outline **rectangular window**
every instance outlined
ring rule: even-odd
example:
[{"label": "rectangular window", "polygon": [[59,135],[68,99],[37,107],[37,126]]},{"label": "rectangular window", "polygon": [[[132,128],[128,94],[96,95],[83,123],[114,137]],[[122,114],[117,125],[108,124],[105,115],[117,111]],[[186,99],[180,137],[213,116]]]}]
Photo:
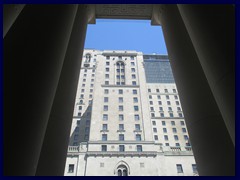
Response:
[{"label": "rectangular window", "polygon": [[134,106],[134,110],[137,111],[139,110],[138,106]]},{"label": "rectangular window", "polygon": [[87,69],[85,69],[84,72],[87,72]]},{"label": "rectangular window", "polygon": [[179,140],[177,135],[174,135],[174,139],[177,140]]},{"label": "rectangular window", "polygon": [[106,62],[106,66],[109,66],[110,64],[110,62]]},{"label": "rectangular window", "polygon": [[86,127],[85,130],[85,134],[88,134],[89,132],[89,127]]},{"label": "rectangular window", "polygon": [[132,85],[136,85],[136,81],[132,81]]},{"label": "rectangular window", "polygon": [[192,167],[193,173],[198,173],[196,164],[192,164]]},{"label": "rectangular window", "polygon": [[108,106],[106,105],[104,105],[104,109],[103,107],[104,111],[108,111]]},{"label": "rectangular window", "polygon": [[108,115],[107,114],[103,114],[103,120],[106,120],[104,121],[108,120]]},{"label": "rectangular window", "polygon": [[104,152],[108,151],[107,150],[107,145],[102,145],[101,147],[101,151]]},{"label": "rectangular window", "polygon": [[108,102],[108,97],[104,97],[104,102]]},{"label": "rectangular window", "polygon": [[135,120],[140,120],[140,119],[139,115],[134,115]]},{"label": "rectangular window", "polygon": [[117,102],[122,103],[123,103],[123,97],[119,97],[119,101]]},{"label": "rectangular window", "polygon": [[102,130],[107,130],[108,129],[108,125],[107,124],[103,124],[102,126]]},{"label": "rectangular window", "polygon": [[109,81],[105,81],[105,85],[109,85]]},{"label": "rectangular window", "polygon": [[133,94],[137,94],[137,90],[133,90]]},{"label": "rectangular window", "polygon": [[120,114],[119,116],[119,120],[122,121],[124,120],[124,115]]},{"label": "rectangular window", "polygon": [[149,99],[152,99],[152,95],[149,95]]},{"label": "rectangular window", "polygon": [[169,95],[166,95],[166,99],[169,99]]},{"label": "rectangular window", "polygon": [[167,101],[167,105],[171,105],[171,102],[169,101]]},{"label": "rectangular window", "polygon": [[157,104],[162,105],[162,102],[160,101],[157,102],[159,103]]},{"label": "rectangular window", "polygon": [[102,134],[102,141],[107,141],[107,134]]},{"label": "rectangular window", "polygon": [[173,93],[176,93],[176,89],[173,89]]},{"label": "rectangular window", "polygon": [[157,132],[157,128],[153,128],[153,132],[157,133],[155,132]]},{"label": "rectangular window", "polygon": [[163,117],[164,117],[164,113],[160,113],[160,116]]},{"label": "rectangular window", "polygon": [[134,73],[132,76],[132,79],[136,79],[136,75]]},{"label": "rectangular window", "polygon": [[176,95],[173,96],[175,97],[173,98],[178,99],[178,96]]},{"label": "rectangular window", "polygon": [[178,113],[179,117],[183,117],[183,114],[182,113]]},{"label": "rectangular window", "polygon": [[151,117],[155,117],[155,114],[153,113],[151,113]]},{"label": "rectangular window", "polygon": [[124,130],[124,124],[119,124],[119,130]]},{"label": "rectangular window", "polygon": [[134,56],[130,56],[130,59],[133,60],[134,60]]},{"label": "rectangular window", "polygon": [[173,133],[177,133],[177,129],[176,128],[172,128]]},{"label": "rectangular window", "polygon": [[156,125],[156,121],[152,121],[152,125]]},{"label": "rectangular window", "polygon": [[68,171],[68,173],[73,173],[74,171],[74,164],[69,164]]},{"label": "rectangular window", "polygon": [[182,132],[185,133],[186,133],[186,128],[182,128]]},{"label": "rectangular window", "polygon": [[107,89],[105,89],[104,92],[104,94],[109,94],[109,90]]},{"label": "rectangular window", "polygon": [[91,93],[89,96],[90,100],[92,97]]},{"label": "rectangular window", "polygon": [[124,135],[123,134],[119,134],[119,141],[124,141]]},{"label": "rectangular window", "polygon": [[140,124],[135,124],[135,129],[136,131],[140,131]]},{"label": "rectangular window", "polygon": [[148,89],[148,92],[151,92],[151,89]]},{"label": "rectangular window", "polygon": [[106,56],[106,59],[109,60],[110,58],[110,56]]},{"label": "rectangular window", "polygon": [[82,87],[85,87],[85,84],[82,84]]},{"label": "rectangular window", "polygon": [[77,135],[74,135],[74,140],[77,140],[79,136],[80,135],[75,134]]},{"label": "rectangular window", "polygon": [[165,128],[163,128],[163,132],[166,133],[167,133],[167,129]]},{"label": "rectangular window", "polygon": [[79,110],[82,110],[82,106],[79,106]]},{"label": "rectangular window", "polygon": [[183,127],[185,124],[185,122],[184,121],[180,121],[180,123]]},{"label": "rectangular window", "polygon": [[119,106],[119,111],[123,111],[123,106]]},{"label": "rectangular window", "polygon": [[156,96],[158,97],[156,98],[161,99],[161,96],[159,95]]},{"label": "rectangular window", "polygon": [[153,105],[153,101],[148,102],[151,104],[149,105]]},{"label": "rectangular window", "polygon": [[165,143],[165,146],[169,146],[169,143]]},{"label": "rectangular window", "polygon": [[131,62],[131,66],[135,66],[135,63],[133,62]]},{"label": "rectangular window", "polygon": [[161,107],[159,107],[159,111],[163,111],[163,108]]},{"label": "rectangular window", "polygon": [[177,111],[181,111],[181,108],[179,107],[177,107]]},{"label": "rectangular window", "polygon": [[181,164],[176,164],[177,169],[177,173],[183,173],[183,169]]},{"label": "rectangular window", "polygon": [[158,136],[156,135],[154,135],[154,140],[158,140]]},{"label": "rectangular window", "polygon": [[84,89],[82,89],[81,92],[84,92]]},{"label": "rectangular window", "polygon": [[136,137],[136,141],[141,141],[141,135],[137,134]]},{"label": "rectangular window", "polygon": [[154,107],[150,107],[150,110],[153,111],[154,111]]},{"label": "rectangular window", "polygon": [[172,111],[172,108],[170,107],[168,107],[168,111]]},{"label": "rectangular window", "polygon": [[164,121],[162,121],[162,125],[165,126],[166,124],[166,122]]},{"label": "rectangular window", "polygon": [[168,93],[168,89],[164,89],[164,92],[167,93]]},{"label": "rectangular window", "polygon": [[135,72],[135,68],[131,68],[131,72]]},{"label": "rectangular window", "polygon": [[80,125],[80,120],[77,120],[77,125]]},{"label": "rectangular window", "polygon": [[169,116],[172,117],[173,117],[173,113],[169,113]]},{"label": "rectangular window", "polygon": [[175,146],[180,147],[180,144],[179,143],[175,143]]},{"label": "rectangular window", "polygon": [[137,103],[138,102],[138,98],[136,97],[134,97],[133,100],[134,103]]},{"label": "rectangular window", "polygon": [[90,84],[90,87],[93,87],[93,84]]},{"label": "rectangular window", "polygon": [[168,140],[168,136],[166,135],[164,135],[164,140],[168,141],[166,140]]},{"label": "rectangular window", "polygon": [[180,105],[179,101],[176,101],[176,105]]},{"label": "rectangular window", "polygon": [[119,150],[120,152],[124,152],[125,150],[125,146],[123,145],[119,145]]},{"label": "rectangular window", "polygon": [[123,94],[123,90],[121,89],[119,89],[119,93],[117,94]]},{"label": "rectangular window", "polygon": [[175,125],[175,121],[171,121],[171,125],[175,126],[173,125]]},{"label": "rectangular window", "polygon": [[137,145],[137,152],[142,152],[142,145]]},{"label": "rectangular window", "polygon": [[105,74],[105,78],[108,79],[109,79],[109,74]]},{"label": "rectangular window", "polygon": [[109,68],[104,69],[107,71],[105,72],[109,72]]},{"label": "rectangular window", "polygon": [[184,139],[187,140],[189,139],[187,135],[184,135]]}]

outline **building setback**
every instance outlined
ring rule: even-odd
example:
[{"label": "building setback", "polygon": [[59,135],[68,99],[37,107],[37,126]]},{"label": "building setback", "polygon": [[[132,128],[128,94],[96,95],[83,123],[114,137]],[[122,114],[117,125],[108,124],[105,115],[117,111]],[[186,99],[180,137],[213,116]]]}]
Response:
[{"label": "building setback", "polygon": [[84,51],[75,104],[71,131],[64,175],[67,176],[173,176],[189,176],[198,175],[196,165],[191,147],[179,97],[167,55],[143,55],[143,53],[134,51],[118,51],[85,49]]}]

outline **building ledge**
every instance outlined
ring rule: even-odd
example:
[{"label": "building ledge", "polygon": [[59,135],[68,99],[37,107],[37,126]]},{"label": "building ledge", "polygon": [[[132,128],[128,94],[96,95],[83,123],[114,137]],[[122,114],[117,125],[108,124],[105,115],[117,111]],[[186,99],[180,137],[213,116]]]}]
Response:
[{"label": "building ledge", "polygon": [[137,85],[106,85],[104,84],[100,86],[104,87],[108,87],[111,88],[109,87],[118,88],[138,88],[141,86]]},{"label": "building ledge", "polygon": [[123,157],[128,156],[147,156],[145,157],[153,156],[153,157],[157,156],[157,152],[155,151],[147,151],[143,152],[145,151],[142,152],[130,151],[121,152],[117,151],[109,151],[105,152],[99,151],[90,151],[86,153],[89,156],[125,156]]}]

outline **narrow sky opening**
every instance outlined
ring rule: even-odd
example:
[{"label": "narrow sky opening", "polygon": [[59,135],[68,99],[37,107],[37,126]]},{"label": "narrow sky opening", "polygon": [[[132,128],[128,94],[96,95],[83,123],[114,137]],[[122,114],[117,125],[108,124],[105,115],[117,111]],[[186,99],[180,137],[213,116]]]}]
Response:
[{"label": "narrow sky opening", "polygon": [[85,44],[85,49],[111,50],[134,50],[142,52],[145,54],[153,54],[153,53],[166,55],[167,52],[161,26],[151,26],[150,20],[126,20],[104,19],[97,19],[95,24],[89,24],[88,27]]}]

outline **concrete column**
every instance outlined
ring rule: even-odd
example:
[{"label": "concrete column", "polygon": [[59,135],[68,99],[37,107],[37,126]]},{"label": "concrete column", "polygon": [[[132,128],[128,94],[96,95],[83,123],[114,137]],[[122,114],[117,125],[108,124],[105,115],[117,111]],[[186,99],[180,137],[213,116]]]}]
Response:
[{"label": "concrete column", "polygon": [[35,175],[43,141],[51,110],[59,80],[66,51],[72,29],[73,22],[77,9],[77,5],[26,5],[8,32],[4,39],[4,157],[4,176],[13,175],[25,175]]},{"label": "concrete column", "polygon": [[81,65],[82,56],[84,47],[85,37],[87,28],[87,24],[89,20],[89,15],[87,5],[78,5],[78,10],[75,19],[71,35],[63,65],[56,93],[54,98],[54,102],[51,111],[50,117],[48,123],[47,129],[45,135],[44,142],[41,151],[41,155],[39,161],[36,175],[50,175],[59,176],[64,175],[64,171],[67,152],[69,138],[72,119],[77,88]]},{"label": "concrete column", "polygon": [[167,47],[170,61],[182,104],[186,122],[194,154],[198,168],[199,174],[203,176],[216,175],[235,175],[235,151],[234,146],[216,102],[208,83],[191,40],[179,12],[177,5],[160,5],[160,18]]},{"label": "concrete column", "polygon": [[26,4],[4,4],[3,7],[3,38],[4,38],[8,31],[11,27],[17,18],[18,16],[21,12],[25,5]]},{"label": "concrete column", "polygon": [[202,67],[214,96],[225,122],[234,144],[235,146],[235,6],[233,5],[178,5],[179,10],[194,47],[199,58]]}]

